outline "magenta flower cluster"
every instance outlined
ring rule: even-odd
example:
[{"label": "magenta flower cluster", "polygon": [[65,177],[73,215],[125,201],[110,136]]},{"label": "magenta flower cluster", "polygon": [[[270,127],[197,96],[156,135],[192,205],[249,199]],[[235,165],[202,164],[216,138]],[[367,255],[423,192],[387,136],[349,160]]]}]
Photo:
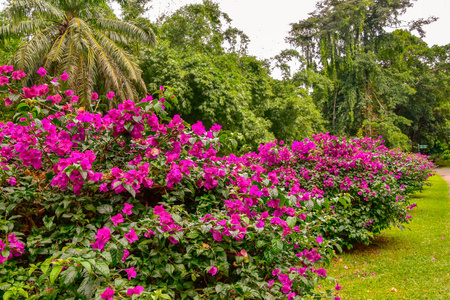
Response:
[{"label": "magenta flower cluster", "polygon": [[[20,257],[23,253],[25,249],[25,245],[17,239],[17,238],[14,233],[9,235],[6,241],[4,243],[0,238],[0,265],[4,263],[6,260],[10,260],[14,257]],[[4,250],[8,253],[7,257],[2,256],[1,254]]]}]

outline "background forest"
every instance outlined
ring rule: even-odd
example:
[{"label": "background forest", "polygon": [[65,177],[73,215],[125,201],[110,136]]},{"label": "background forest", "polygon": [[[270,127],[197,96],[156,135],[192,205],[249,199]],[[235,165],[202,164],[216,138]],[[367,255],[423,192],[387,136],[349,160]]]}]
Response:
[{"label": "background forest", "polygon": [[[448,147],[450,110],[448,101],[449,89],[449,45],[429,47],[422,39],[425,33],[422,26],[433,22],[434,18],[417,20],[404,25],[398,19],[414,2],[410,0],[319,1],[314,12],[306,19],[293,23],[286,39],[293,46],[270,60],[261,60],[247,53],[249,39],[243,31],[230,25],[231,19],[212,1],[186,6],[157,20],[146,20],[145,15],[151,0],[116,1],[121,5],[121,14],[117,16],[109,1],[83,1],[23,0],[9,2],[2,15],[0,64],[9,63],[29,74],[27,83],[37,84],[43,78],[36,73],[40,67],[46,68],[53,77],[65,71],[70,75],[68,85],[88,107],[92,90],[104,95],[112,91],[117,95],[114,99],[99,98],[106,110],[124,99],[140,100],[147,94],[157,94],[162,85],[174,95],[164,103],[171,115],[179,114],[183,119],[192,124],[201,119],[207,127],[217,123],[236,137],[240,148],[255,148],[261,143],[276,139],[290,143],[320,132],[349,137],[383,137],[388,147],[399,147],[407,151],[416,151],[419,144],[428,144],[427,154],[444,154]],[[1,103],[0,119],[7,120],[14,116],[16,108]],[[271,74],[275,67],[282,71],[282,79],[274,79]]]}]

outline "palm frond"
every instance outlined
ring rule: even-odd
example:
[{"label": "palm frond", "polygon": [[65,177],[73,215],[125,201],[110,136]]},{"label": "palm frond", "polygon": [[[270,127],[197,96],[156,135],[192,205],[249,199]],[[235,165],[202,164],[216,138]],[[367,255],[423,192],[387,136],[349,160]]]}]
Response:
[{"label": "palm frond", "polygon": [[95,31],[98,40],[104,50],[112,57],[116,64],[118,64],[120,68],[126,72],[125,74],[133,80],[137,80],[141,72],[136,62],[133,60],[131,55],[119,47],[105,35],[99,31]]},{"label": "palm frond", "polygon": [[152,45],[156,45],[156,40],[153,36],[148,34],[143,30],[135,25],[129,22],[122,21],[103,18],[98,19],[90,21],[97,26],[97,28],[117,33],[118,34],[123,35],[134,40],[147,44]]},{"label": "palm frond", "polygon": [[42,20],[27,20],[16,23],[18,24],[9,24],[0,26],[0,38],[4,37],[21,36],[28,36],[35,33],[37,31],[41,30],[50,25],[50,23]]},{"label": "palm frond", "polygon": [[18,51],[14,54],[13,59],[14,64],[17,68],[26,70],[26,72],[30,73],[34,73],[37,69],[46,53],[48,52],[52,45],[52,41],[49,37],[49,33],[55,33],[58,29],[58,25],[51,25],[46,28],[40,31],[33,36],[30,40],[20,47]]},{"label": "palm frond", "polygon": [[49,63],[51,64],[60,62],[64,51],[68,45],[69,43],[68,38],[66,38],[68,32],[66,31],[63,35],[58,37],[54,42],[50,50],[46,56],[45,62],[43,67],[46,68]]},{"label": "palm frond", "polygon": [[112,78],[111,82],[115,91],[120,89],[119,83],[120,79],[118,76],[116,68],[114,68],[112,61],[108,55],[100,45],[93,34],[90,27],[82,20],[78,18],[75,18],[78,24],[80,31],[81,35],[85,38],[94,51],[96,55],[99,68],[103,74],[109,76],[107,77]]},{"label": "palm frond", "polygon": [[7,15],[12,19],[13,23],[15,23],[24,19],[25,18],[30,17],[31,13],[38,14],[42,17],[46,17],[46,19],[62,19],[65,13],[55,6],[49,1],[41,0],[12,0],[9,4],[6,10]]}]

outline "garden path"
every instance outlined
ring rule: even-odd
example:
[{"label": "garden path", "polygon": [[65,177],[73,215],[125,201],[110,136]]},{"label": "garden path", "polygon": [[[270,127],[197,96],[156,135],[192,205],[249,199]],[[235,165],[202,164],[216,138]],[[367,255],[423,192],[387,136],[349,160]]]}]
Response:
[{"label": "garden path", "polygon": [[447,183],[450,187],[450,168],[438,168],[440,169],[436,169],[436,173],[438,173]]}]

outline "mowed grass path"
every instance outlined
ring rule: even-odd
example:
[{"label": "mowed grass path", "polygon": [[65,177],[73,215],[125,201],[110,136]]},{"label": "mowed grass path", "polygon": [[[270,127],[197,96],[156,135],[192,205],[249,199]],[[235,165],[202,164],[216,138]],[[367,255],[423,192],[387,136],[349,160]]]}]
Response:
[{"label": "mowed grass path", "polygon": [[430,178],[431,187],[426,187],[424,192],[415,194],[413,200],[418,206],[411,211],[412,221],[403,232],[398,229],[386,230],[384,234],[378,235],[369,246],[358,246],[348,252],[343,254],[328,267],[329,276],[335,278],[343,288],[339,294],[342,299],[450,299],[450,203],[447,183],[437,174]]}]

